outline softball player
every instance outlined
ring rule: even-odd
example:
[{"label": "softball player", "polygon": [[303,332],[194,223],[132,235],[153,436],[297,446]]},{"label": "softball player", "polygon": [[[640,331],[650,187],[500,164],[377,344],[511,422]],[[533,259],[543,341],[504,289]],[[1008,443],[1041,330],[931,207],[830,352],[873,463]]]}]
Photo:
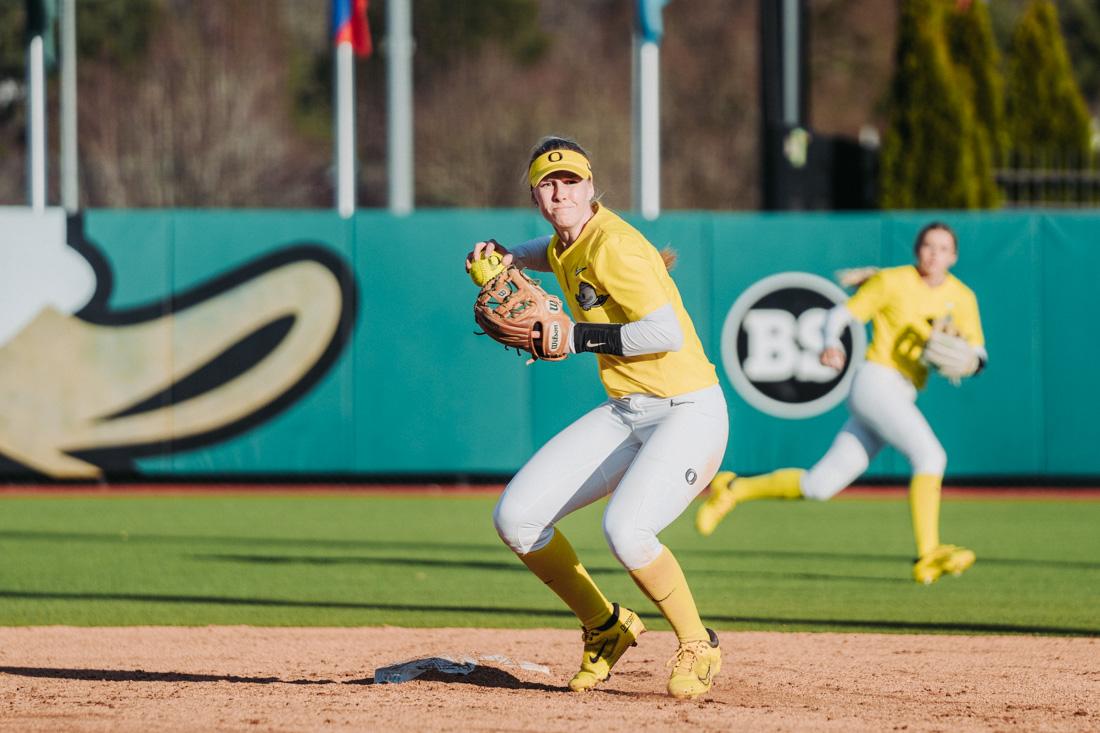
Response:
[{"label": "softball player", "polygon": [[811,470],[785,469],[753,478],[737,478],[732,472],[722,471],[712,480],[709,497],[697,512],[696,527],[701,534],[710,535],[721,520],[738,502],[762,498],[829,499],[854,482],[884,445],[892,445],[908,458],[912,469],[909,497],[918,558],[913,567],[914,580],[931,584],[945,573],[960,574],[975,562],[975,554],[967,548],[940,544],[939,523],[941,485],[946,463],[946,453],[914,401],[927,380],[928,368],[920,358],[935,323],[949,318],[973,352],[965,355],[961,376],[970,376],[984,367],[987,358],[976,298],[972,291],[949,272],[958,257],[956,234],[945,224],[934,221],[919,232],[914,248],[918,264],[881,270],[870,277],[847,303],[832,308],[825,322],[825,348],[819,356],[822,364],[841,370],[847,359],[838,339],[848,321],[873,322],[873,337],[865,360],[854,377],[848,401],[850,416],[825,456]]},{"label": "softball player", "polygon": [[556,523],[564,516],[608,496],[602,529],[613,553],[673,627],[679,642],[667,688],[675,698],[693,698],[708,691],[721,665],[717,634],[703,625],[684,575],[673,553],[658,540],[658,534],[676,519],[717,471],[728,437],[728,415],[715,368],[706,356],[663,257],[638,231],[596,200],[589,158],[574,141],[556,137],[543,139],[532,152],[527,173],[532,200],[556,234],[524,243],[509,252],[492,241],[476,243],[466,263],[495,249],[504,254],[504,263],[555,273],[575,321],[570,337],[570,352],[594,352],[608,399],[544,444],[508,484],[495,509],[494,522],[500,537],[542,581],[568,605],[581,622],[584,652],[579,670],[568,684],[573,691],[587,691],[608,677],[612,667],[645,629],[637,613],[608,600],[588,574]]}]

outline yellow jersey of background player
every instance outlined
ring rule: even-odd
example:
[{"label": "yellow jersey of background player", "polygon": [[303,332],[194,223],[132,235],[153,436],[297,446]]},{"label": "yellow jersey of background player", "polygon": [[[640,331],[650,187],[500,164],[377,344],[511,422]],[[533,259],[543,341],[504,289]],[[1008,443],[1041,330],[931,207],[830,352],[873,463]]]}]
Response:
[{"label": "yellow jersey of background player", "polygon": [[839,334],[850,321],[873,322],[874,334],[864,363],[857,366],[848,400],[849,417],[824,456],[808,471],[791,467],[760,476],[739,478],[731,471],[721,471],[710,484],[711,493],[696,515],[696,527],[703,535],[711,534],[724,516],[738,503],[754,499],[773,498],[829,500],[860,476],[883,447],[890,444],[906,457],[911,468],[909,499],[917,557],[912,570],[914,581],[929,584],[946,574],[958,575],[975,563],[976,555],[971,549],[940,543],[939,525],[941,485],[947,462],[946,452],[915,402],[929,375],[922,357],[935,323],[948,318],[964,340],[957,370],[950,376],[954,381],[978,373],[987,360],[976,298],[971,290],[949,272],[959,259],[956,235],[944,222],[931,222],[918,233],[914,246],[917,265],[888,268],[871,276],[847,302],[831,309],[826,319],[821,363],[840,370],[846,361]]},{"label": "yellow jersey of background player", "polygon": [[929,368],[919,359],[935,322],[949,317],[954,326],[972,347],[981,348],[985,346],[976,298],[972,290],[949,272],[939,285],[931,287],[923,280],[917,266],[907,265],[881,270],[866,281],[847,303],[847,310],[860,322],[872,321],[873,337],[866,354],[866,360],[896,369],[919,389],[925,385]]}]

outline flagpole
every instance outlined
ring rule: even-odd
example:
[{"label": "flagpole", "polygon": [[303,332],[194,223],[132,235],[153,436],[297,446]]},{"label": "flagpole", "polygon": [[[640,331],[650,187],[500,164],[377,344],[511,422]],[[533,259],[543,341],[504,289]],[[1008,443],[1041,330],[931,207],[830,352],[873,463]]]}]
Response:
[{"label": "flagpole", "polygon": [[634,205],[646,220],[656,219],[660,212],[660,109],[659,68],[660,48],[658,43],[635,34],[633,45],[633,75],[634,79],[633,110]]},{"label": "flagpole", "polygon": [[26,51],[27,65],[28,110],[27,121],[28,153],[27,160],[27,195],[30,206],[37,211],[43,211],[46,204],[46,117],[45,100],[44,37],[39,34],[31,38]]},{"label": "flagpole", "polygon": [[633,37],[632,74],[633,83],[632,110],[633,205],[647,221],[655,219],[660,215],[660,44],[663,34],[662,8],[669,0],[637,0]]},{"label": "flagpole", "polygon": [[390,0],[387,7],[387,20],[388,120],[389,137],[388,152],[389,186],[389,205],[391,212],[397,215],[406,215],[412,212],[414,205],[414,181],[412,73],[411,64],[414,48],[414,44],[411,32],[412,16],[410,0]]},{"label": "flagpole", "polygon": [[69,214],[79,211],[79,195],[78,178],[79,172],[77,114],[76,41],[75,0],[61,0],[61,14],[60,21],[61,38],[60,148],[61,152],[60,168],[62,205]]},{"label": "flagpole", "polygon": [[343,42],[336,45],[335,124],[336,206],[341,217],[348,218],[353,215],[356,207],[355,174],[355,120],[354,59],[352,43]]}]

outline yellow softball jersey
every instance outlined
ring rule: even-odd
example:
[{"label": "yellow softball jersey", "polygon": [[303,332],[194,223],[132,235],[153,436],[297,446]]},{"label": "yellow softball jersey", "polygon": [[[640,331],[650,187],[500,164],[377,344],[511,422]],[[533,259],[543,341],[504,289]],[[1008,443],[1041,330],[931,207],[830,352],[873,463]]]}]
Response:
[{"label": "yellow softball jersey", "polygon": [[609,209],[598,205],[595,213],[585,226],[580,238],[559,254],[559,239],[555,234],[547,247],[548,260],[565,296],[574,319],[579,322],[622,324],[638,320],[669,303],[677,316],[684,338],[681,350],[631,357],[596,353],[601,379],[610,397],[618,398],[635,392],[667,397],[708,387],[718,382],[715,367],[706,356],[693,324],[683,305],[678,289],[666,269],[660,254],[644,236]]},{"label": "yellow softball jersey", "polygon": [[916,267],[908,265],[881,270],[865,282],[847,303],[848,310],[861,322],[872,321],[873,335],[866,356],[867,360],[894,368],[908,378],[920,390],[927,380],[928,368],[919,361],[924,345],[931,333],[933,321],[949,315],[960,333],[973,347],[985,346],[976,297],[971,289],[950,273],[941,285],[932,288],[922,280]]}]

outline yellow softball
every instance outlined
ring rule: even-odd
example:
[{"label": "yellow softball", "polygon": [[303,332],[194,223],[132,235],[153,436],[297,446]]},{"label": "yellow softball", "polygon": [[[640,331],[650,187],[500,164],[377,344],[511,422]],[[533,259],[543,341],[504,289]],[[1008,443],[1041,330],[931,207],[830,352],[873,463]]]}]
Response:
[{"label": "yellow softball", "polygon": [[470,276],[475,285],[480,287],[493,278],[504,269],[501,255],[494,252],[489,254],[487,257],[482,257],[471,262]]}]

